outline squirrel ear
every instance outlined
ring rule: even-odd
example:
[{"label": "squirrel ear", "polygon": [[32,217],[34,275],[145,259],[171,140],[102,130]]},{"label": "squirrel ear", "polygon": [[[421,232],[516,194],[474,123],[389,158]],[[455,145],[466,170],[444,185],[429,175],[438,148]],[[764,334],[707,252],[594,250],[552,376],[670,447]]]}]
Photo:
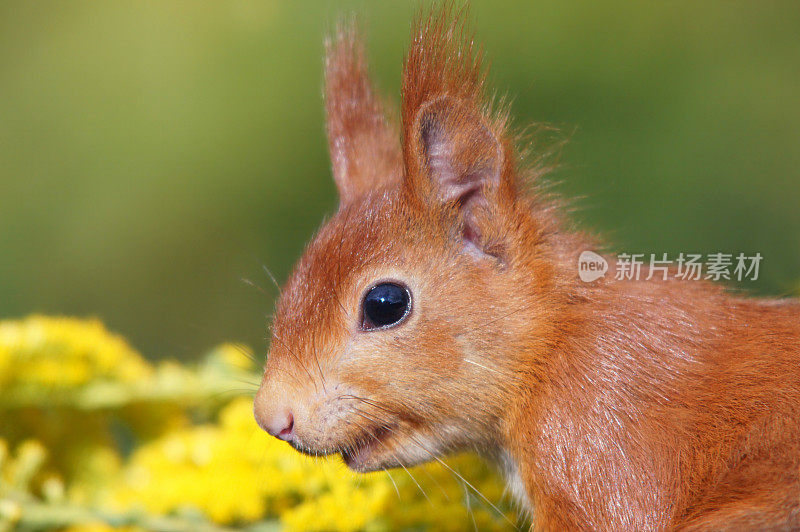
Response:
[{"label": "squirrel ear", "polygon": [[435,203],[455,204],[461,212],[463,222],[462,235],[472,245],[482,248],[481,214],[487,214],[491,204],[497,199],[501,183],[504,159],[503,146],[482,117],[472,106],[449,97],[442,97],[422,106],[418,113],[415,126],[412,130],[415,144],[417,178],[429,183],[415,183],[411,176],[410,186],[426,190]]},{"label": "squirrel ear", "polygon": [[402,180],[402,158],[399,143],[399,135],[385,115],[383,102],[375,94],[368,75],[364,49],[356,31],[355,24],[340,25],[335,36],[326,40],[325,79],[325,101],[328,139],[334,179],[343,203],[360,196],[372,190]]}]

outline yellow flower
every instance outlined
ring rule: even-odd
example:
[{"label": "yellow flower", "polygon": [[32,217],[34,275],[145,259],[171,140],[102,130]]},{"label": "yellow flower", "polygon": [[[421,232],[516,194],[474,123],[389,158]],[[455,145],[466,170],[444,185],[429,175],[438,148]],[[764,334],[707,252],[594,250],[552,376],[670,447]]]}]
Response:
[{"label": "yellow flower", "polygon": [[[503,486],[477,458],[464,456],[411,469],[362,475],[351,472],[338,458],[310,459],[260,430],[254,422],[251,399],[239,397],[217,411],[228,390],[241,387],[240,381],[257,381],[254,365],[238,346],[224,343],[195,367],[164,361],[154,367],[121,338],[109,333],[99,321],[33,316],[24,320],[0,322],[0,415],[8,421],[0,445],[0,491],[7,485],[38,496],[43,503],[76,505],[97,516],[126,515],[132,524],[140,516],[176,514],[176,519],[201,513],[209,520],[234,527],[264,520],[278,521],[289,531],[378,531],[402,529],[456,531],[467,529],[507,530],[513,520],[507,504],[502,504]],[[69,528],[68,532],[103,532],[113,529],[99,521]],[[453,470],[464,476],[482,495],[475,494]],[[1,509],[15,516],[15,506]],[[213,420],[192,425],[190,420]]]},{"label": "yellow flower", "polygon": [[[426,527],[432,530],[461,530],[478,522],[483,530],[503,530],[509,528],[506,514],[499,515],[475,495],[470,495],[472,510],[464,504],[467,493],[461,481],[448,468],[435,464],[412,469],[407,476],[404,472],[359,475],[350,471],[336,459],[313,459],[300,455],[286,445],[260,431],[253,420],[251,399],[241,398],[230,403],[220,414],[218,424],[199,426],[172,432],[139,448],[126,468],[115,498],[117,508],[138,508],[157,514],[166,514],[185,508],[199,509],[217,523],[250,522],[270,516],[279,517],[289,531],[329,530],[352,531]],[[450,462],[453,469],[460,469],[487,498],[496,502],[502,498],[502,485],[474,457],[459,457]]]},{"label": "yellow flower", "polygon": [[71,318],[32,316],[21,321],[0,321],[0,383],[6,394],[16,386],[44,385],[50,389],[79,386],[93,379],[100,379],[130,382],[143,378],[152,371],[150,365],[121,337],[108,332],[99,320],[82,320]]}]

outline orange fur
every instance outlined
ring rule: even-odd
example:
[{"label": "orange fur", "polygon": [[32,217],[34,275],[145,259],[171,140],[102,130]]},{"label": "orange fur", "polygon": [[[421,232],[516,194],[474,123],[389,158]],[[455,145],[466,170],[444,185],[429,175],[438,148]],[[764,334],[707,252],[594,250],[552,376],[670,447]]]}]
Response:
[{"label": "orange fur", "polygon": [[[363,50],[352,30],[342,28],[327,50],[326,103],[333,171],[342,199],[339,210],[312,240],[283,290],[274,318],[271,349],[254,409],[263,427],[291,412],[292,446],[310,454],[346,453],[350,467],[362,471],[417,464],[454,451],[473,450],[498,463],[539,530],[596,529],[742,530],[800,528],[800,301],[747,299],[708,282],[600,280],[585,284],[577,278],[577,255],[597,245],[587,236],[570,230],[544,193],[522,194],[519,185],[530,173],[516,154],[504,111],[494,111],[486,103],[480,55],[464,31],[463,16],[442,10],[416,24],[403,75],[402,150],[367,78]],[[366,290],[382,279],[403,282],[412,293],[413,307],[407,319],[396,327],[374,331],[360,330],[360,306]]]},{"label": "orange fur", "polygon": [[399,138],[385,115],[382,104],[376,95],[369,79],[363,46],[357,37],[354,27],[340,26],[336,40],[326,40],[325,83],[325,98],[329,144],[334,178],[344,199],[358,193],[358,189],[375,188],[382,183],[389,184],[399,182],[401,175]]}]

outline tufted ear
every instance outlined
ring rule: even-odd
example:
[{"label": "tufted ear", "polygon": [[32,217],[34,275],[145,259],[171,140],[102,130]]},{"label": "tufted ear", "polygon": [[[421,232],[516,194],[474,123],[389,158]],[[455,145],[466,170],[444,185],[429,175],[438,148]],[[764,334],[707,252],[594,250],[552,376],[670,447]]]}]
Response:
[{"label": "tufted ear", "polygon": [[515,189],[508,162],[511,142],[505,138],[505,114],[493,114],[484,102],[483,91],[485,76],[481,66],[481,52],[473,48],[473,42],[464,24],[463,11],[453,18],[446,9],[419,20],[414,31],[414,38],[407,57],[403,77],[403,100],[404,160],[406,171],[406,187],[427,205],[449,205],[458,209],[462,235],[470,249],[494,255],[490,241],[502,231],[494,222],[504,202],[513,201]]},{"label": "tufted ear", "polygon": [[372,190],[399,182],[402,174],[402,161],[399,143],[399,135],[385,115],[383,102],[376,95],[369,78],[364,49],[354,25],[340,25],[335,35],[326,41],[325,78],[325,97],[328,139],[334,179],[338,188],[341,202],[345,203]]},{"label": "tufted ear", "polygon": [[490,203],[496,199],[500,188],[504,157],[503,147],[492,131],[485,123],[481,115],[467,104],[448,97],[443,97],[423,106],[419,112],[413,134],[418,145],[419,172],[429,183],[417,183],[420,188],[427,191],[429,202],[455,204],[461,213],[463,237],[470,243],[480,247],[482,234],[479,219],[482,213],[488,213],[491,209]]}]

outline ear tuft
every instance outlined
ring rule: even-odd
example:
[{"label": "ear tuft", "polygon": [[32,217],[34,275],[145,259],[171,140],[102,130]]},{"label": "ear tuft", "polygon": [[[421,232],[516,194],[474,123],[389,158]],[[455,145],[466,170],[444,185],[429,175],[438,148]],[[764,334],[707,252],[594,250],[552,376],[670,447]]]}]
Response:
[{"label": "ear tuft", "polygon": [[416,160],[415,147],[406,142],[413,137],[421,109],[437,99],[446,97],[477,108],[481,106],[485,74],[481,66],[482,52],[476,48],[465,22],[465,7],[453,14],[452,4],[448,3],[438,11],[432,10],[427,17],[420,15],[413,27],[412,41],[405,61],[402,83],[402,118],[405,143],[404,152],[407,170],[413,171]]},{"label": "ear tuft", "polygon": [[334,36],[326,40],[325,77],[325,101],[328,138],[333,174],[342,202],[347,202],[371,191],[400,181],[402,173],[402,161],[398,133],[385,114],[383,102],[376,94],[369,77],[364,48],[354,22],[339,24]]}]

